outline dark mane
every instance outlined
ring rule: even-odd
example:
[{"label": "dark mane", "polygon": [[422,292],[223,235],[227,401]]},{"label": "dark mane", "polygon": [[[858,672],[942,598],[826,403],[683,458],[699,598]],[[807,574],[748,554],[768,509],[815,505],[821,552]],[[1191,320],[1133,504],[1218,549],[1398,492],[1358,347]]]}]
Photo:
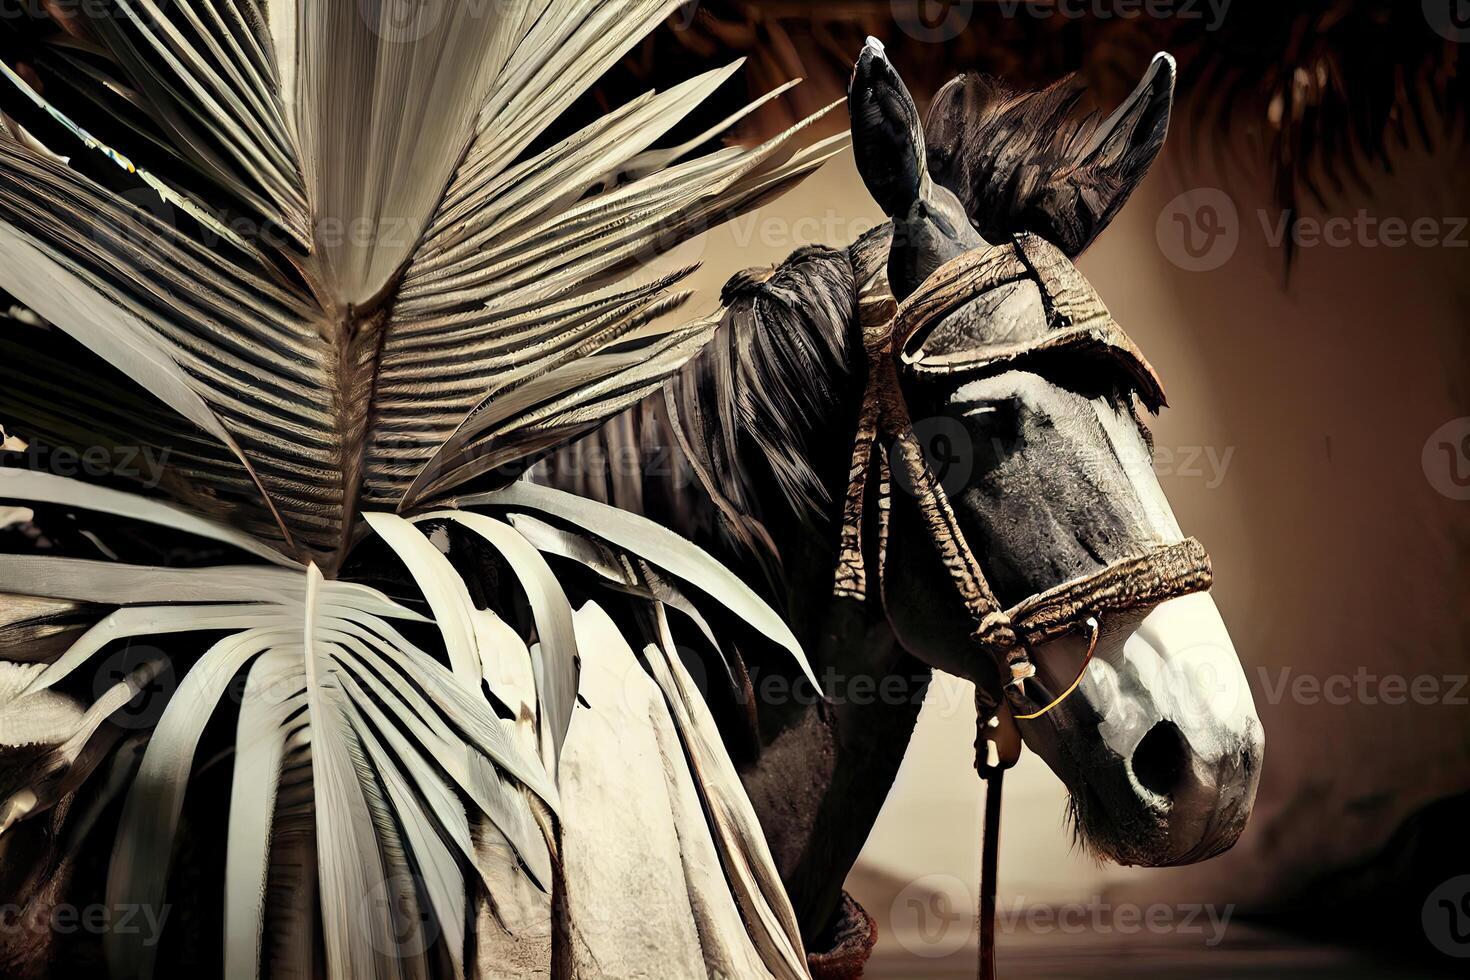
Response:
[{"label": "dark mane", "polygon": [[665,388],[682,420],[682,431],[718,495],[739,513],[759,518],[770,506],[767,478],[779,492],[779,501],[804,520],[816,520],[830,496],[811,460],[820,455],[815,434],[839,405],[841,387],[853,368],[856,290],[854,273],[846,251],[814,245],[795,252],[765,280],[744,273],[730,280],[721,295],[727,309],[724,325],[708,348]]},{"label": "dark mane", "polygon": [[774,577],[781,557],[771,525],[826,523],[833,463],[845,470],[849,435],[837,431],[851,421],[847,402],[861,386],[852,380],[860,348],[855,319],[860,288],[885,261],[891,228],[883,224],[844,250],[812,245],[798,250],[776,269],[748,270],[730,279],[722,294],[727,309],[709,345],[662,388],[594,433],[549,458],[532,475],[538,480],[650,516],[705,546],[728,548]]},{"label": "dark mane", "polygon": [[1088,151],[1102,124],[1100,113],[1078,113],[1083,91],[1070,75],[1037,92],[1015,93],[996,80],[972,73],[954,78],[935,95],[924,130],[930,176],[956,194],[983,237],[995,243],[1025,230],[1040,235],[1075,258],[1112,219],[1128,190],[1140,180],[1164,141],[1165,129],[1150,106],[1130,121],[1130,130],[1145,134],[1147,149],[1137,148],[1128,156]]}]

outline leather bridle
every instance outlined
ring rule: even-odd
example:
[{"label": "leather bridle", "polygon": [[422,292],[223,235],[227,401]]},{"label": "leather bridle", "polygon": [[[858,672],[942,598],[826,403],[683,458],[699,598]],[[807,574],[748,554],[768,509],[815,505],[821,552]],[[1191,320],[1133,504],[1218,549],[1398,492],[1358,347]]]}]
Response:
[{"label": "leather bridle", "polygon": [[[851,460],[834,593],[861,601],[868,599],[870,564],[884,571],[895,468],[900,469],[939,558],[974,627],[971,638],[998,666],[1003,698],[1018,720],[1038,718],[1059,705],[1076,689],[1091,660],[1103,617],[1209,589],[1212,580],[1209,557],[1194,538],[1155,547],[1002,608],[978,558],[968,545],[951,502],[915,434],[899,375],[966,382],[1015,370],[1031,370],[1045,377],[1050,365],[1079,360],[1100,362],[1122,372],[1134,394],[1153,411],[1165,404],[1161,382],[1142,354],[1114,321],[1092,287],[1058,249],[1033,235],[1023,234],[1008,243],[967,252],[937,269],[903,303],[896,303],[884,284],[864,294],[860,309],[868,376]],[[1001,345],[929,345],[949,314],[992,289],[1029,281],[1036,285],[1047,315],[1048,331],[1033,339]],[[1031,650],[1044,643],[1086,629],[1090,648],[1075,682],[1037,709],[1023,685],[1037,676]],[[997,845],[1001,774],[1014,760],[1000,762],[992,755],[976,765],[988,784],[982,881],[981,977],[993,977],[994,869]],[[1003,706],[985,684],[975,686],[982,741]]]}]

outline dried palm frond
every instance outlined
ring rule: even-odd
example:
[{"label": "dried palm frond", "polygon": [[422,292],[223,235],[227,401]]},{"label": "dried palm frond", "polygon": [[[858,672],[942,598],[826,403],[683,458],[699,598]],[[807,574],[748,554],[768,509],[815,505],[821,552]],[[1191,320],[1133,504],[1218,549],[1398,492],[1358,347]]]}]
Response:
[{"label": "dried palm frond", "polygon": [[[1266,174],[1281,212],[1293,217],[1304,207],[1328,209],[1364,188],[1375,174],[1391,174],[1396,156],[1405,149],[1463,145],[1470,81],[1465,65],[1465,29],[1455,15],[1455,0],[1424,4],[1394,0],[1301,0],[1295,2],[1180,3],[1160,5],[1156,16],[1049,3],[1007,2],[927,3],[922,0],[856,0],[816,5],[780,0],[707,0],[680,11],[677,30],[649,35],[627,59],[614,85],[657,84],[669,64],[710,63],[734,53],[751,57],[747,78],[757,85],[774,76],[802,76],[808,106],[846,91],[851,52],[873,34],[910,70],[905,79],[922,103],[960,73],[980,73],[1020,90],[1047,87],[1071,73],[1101,106],[1125,96],[1156,51],[1169,51],[1179,62],[1179,103],[1192,119],[1175,130],[1215,156],[1227,176],[1243,170]],[[791,123],[793,106],[773,103],[755,116],[745,135],[756,140]]]},{"label": "dried palm frond", "polygon": [[[79,707],[62,697],[104,652],[138,640],[189,653],[127,791],[105,887],[111,907],[161,905],[196,757],[223,702],[238,699],[225,877],[225,966],[228,976],[309,975],[319,961],[333,978],[465,976],[471,904],[485,894],[502,920],[525,898],[566,886],[560,770],[587,650],[572,594],[547,559],[576,543],[646,565],[806,664],[788,627],[741,582],[699,550],[647,521],[514,480],[531,462],[646,396],[700,348],[716,321],[671,322],[683,273],[638,277],[648,259],[784,190],[842,147],[840,138],[793,149],[794,128],[758,145],[698,152],[715,132],[664,150],[654,145],[733,74],[733,65],[634,100],[565,135],[546,135],[578,96],[677,5],[676,0],[503,0],[492,4],[382,0],[115,0],[53,10],[54,22],[6,20],[11,57],[0,63],[0,287],[38,316],[0,319],[0,420],[27,446],[97,453],[105,472],[83,481],[18,465],[0,469],[0,501],[92,516],[136,546],[92,557],[29,553],[0,559],[0,593],[26,598],[0,616],[0,660],[19,670],[2,710],[48,706],[37,758],[2,784],[5,828],[48,812],[107,762],[120,733],[108,720],[158,675],[148,660]],[[721,870],[700,887],[726,878],[760,968],[776,976],[805,975],[795,925],[739,786],[656,632],[638,662],[663,698],[692,770]],[[115,977],[151,976],[159,953],[140,933],[114,930],[104,940]],[[405,951],[395,928],[402,916],[436,923],[436,942]],[[470,554],[504,569],[511,602],[466,570]],[[157,539],[188,541],[189,567],[128,557],[160,550]],[[664,599],[635,580],[612,590],[639,596],[657,622]],[[144,450],[157,465],[141,473],[120,460]]]}]

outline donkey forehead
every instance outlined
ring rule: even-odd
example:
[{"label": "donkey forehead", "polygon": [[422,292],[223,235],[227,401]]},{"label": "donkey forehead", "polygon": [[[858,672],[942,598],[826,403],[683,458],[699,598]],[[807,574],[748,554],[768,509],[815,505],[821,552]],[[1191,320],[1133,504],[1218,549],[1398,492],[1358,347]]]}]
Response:
[{"label": "donkey forehead", "polygon": [[[932,354],[960,347],[996,343],[1008,339],[1018,324],[1008,322],[1024,311],[1033,328],[1022,336],[1037,334],[1052,326],[1063,326],[1108,315],[1099,296],[1070,260],[1059,248],[1031,233],[1021,233],[993,244],[982,239],[965,254],[970,267],[961,283],[954,284],[953,295],[965,297],[944,315],[931,321],[928,329],[899,339],[908,359],[921,352]],[[995,332],[975,331],[989,324],[995,325]]]},{"label": "donkey forehead", "polygon": [[901,321],[898,343],[905,378],[926,388],[950,391],[972,379],[1019,367],[1035,371],[1064,387],[1079,384],[1092,393],[1131,389],[1151,412],[1167,403],[1160,380],[1149,363],[1114,320],[1095,289],[1061,250],[1036,236],[1022,233],[1007,243],[978,249],[934,274],[929,292]]}]

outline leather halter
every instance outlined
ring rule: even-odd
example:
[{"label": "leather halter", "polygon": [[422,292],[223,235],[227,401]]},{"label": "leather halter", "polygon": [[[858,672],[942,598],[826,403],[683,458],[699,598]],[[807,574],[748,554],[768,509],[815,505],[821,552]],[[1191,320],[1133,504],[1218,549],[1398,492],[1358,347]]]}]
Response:
[{"label": "leather halter", "polygon": [[[1018,720],[1039,718],[1063,702],[1079,685],[1095,652],[1102,616],[1209,589],[1213,576],[1204,548],[1193,538],[1155,547],[1002,608],[977,557],[967,544],[951,503],[917,439],[899,380],[900,370],[918,378],[951,377],[957,383],[1022,369],[1043,374],[1053,359],[1099,360],[1128,377],[1133,392],[1153,411],[1165,404],[1163,388],[1151,366],[1113,319],[1089,283],[1056,247],[1025,233],[1011,243],[968,252],[938,268],[900,305],[883,289],[859,303],[867,367],[867,382],[851,459],[834,593],[861,601],[867,600],[869,555],[883,576],[893,484],[889,458],[900,467],[939,557],[974,626],[973,640],[1000,668],[1003,695]],[[995,979],[994,933],[1000,806],[1004,772],[1016,758],[1001,758],[996,741],[1000,704],[986,684],[977,683],[977,769],[986,783],[979,904],[979,977]],[[936,355],[926,351],[926,342],[945,327],[946,317],[969,301],[1009,283],[1034,282],[1047,315],[1048,330],[1037,338],[1003,345],[977,345],[958,335]],[[1035,646],[1082,629],[1089,631],[1089,649],[1076,679],[1060,694],[1028,713],[1024,681],[1037,676],[1030,652]],[[864,528],[869,502],[876,502],[877,534],[869,538]]]},{"label": "leather halter", "polygon": [[[914,433],[910,413],[899,382],[900,370],[916,377],[949,377],[966,381],[1022,368],[1043,372],[1051,359],[1099,359],[1121,369],[1143,402],[1153,410],[1165,404],[1162,386],[1148,362],[1114,321],[1091,286],[1053,245],[1026,233],[1007,244],[967,252],[937,269],[900,305],[885,291],[862,301],[860,308],[868,377],[851,461],[834,593],[864,602],[868,594],[870,557],[883,572],[893,481],[889,463],[901,469],[940,559],[974,626],[972,637],[982,651],[996,659],[1014,708],[1025,708],[1023,682],[1037,674],[1029,652],[1036,646],[1084,628],[1093,629],[1105,614],[1150,605],[1210,588],[1211,566],[1203,547],[1193,538],[1157,547],[1035,594],[1006,609],[999,603],[981,564],[964,537],[952,505]],[[1039,286],[1051,328],[1039,338],[927,356],[922,344],[950,313],[994,288],[1028,280]],[[875,500],[878,514],[876,541],[865,534],[869,504]],[[1060,703],[1059,697],[1040,711],[1019,717],[1036,717]]]}]

